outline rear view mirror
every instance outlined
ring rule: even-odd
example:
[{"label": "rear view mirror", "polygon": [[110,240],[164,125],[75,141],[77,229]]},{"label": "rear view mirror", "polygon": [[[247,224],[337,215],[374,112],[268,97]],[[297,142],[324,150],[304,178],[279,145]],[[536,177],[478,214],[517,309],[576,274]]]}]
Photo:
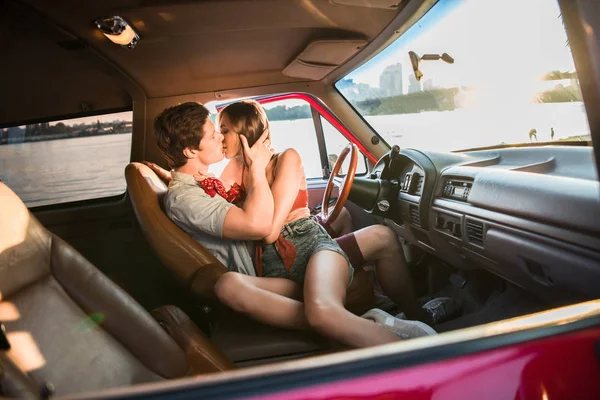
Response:
[{"label": "rear view mirror", "polygon": [[450,64],[454,64],[454,59],[446,53],[441,54],[443,55],[435,54],[425,54],[420,58],[414,51],[409,51],[409,56],[416,80],[420,81],[424,74],[420,70],[420,64],[421,60],[431,60],[435,61],[440,59]]}]

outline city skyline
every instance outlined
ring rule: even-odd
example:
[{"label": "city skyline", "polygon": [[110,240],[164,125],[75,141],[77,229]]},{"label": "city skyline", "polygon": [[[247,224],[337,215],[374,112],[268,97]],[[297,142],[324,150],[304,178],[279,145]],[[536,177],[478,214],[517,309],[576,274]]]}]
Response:
[{"label": "city skyline", "polygon": [[[461,2],[442,2],[435,6],[399,39],[377,56],[356,70],[345,78],[374,87],[380,87],[379,77],[389,65],[400,63],[409,66],[403,70],[403,81],[408,82],[409,76],[413,73],[407,51],[415,51],[419,54],[448,52],[455,60],[455,64],[447,64],[441,61],[427,61],[420,63],[425,79],[434,77],[438,87],[453,87],[492,84],[501,87],[513,81],[522,86],[540,79],[547,72],[553,70],[574,71],[574,66],[565,31],[559,18],[560,10],[555,2],[544,0],[532,0],[525,2],[512,0],[514,7],[507,6],[506,2],[495,2],[475,0],[468,0]],[[514,8],[519,8],[520,13],[514,13]]]}]

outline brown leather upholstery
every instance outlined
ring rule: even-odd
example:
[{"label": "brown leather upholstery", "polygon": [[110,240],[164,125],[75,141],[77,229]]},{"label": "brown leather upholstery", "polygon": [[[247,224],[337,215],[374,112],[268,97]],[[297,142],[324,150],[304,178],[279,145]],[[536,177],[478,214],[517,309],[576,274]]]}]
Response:
[{"label": "brown leather upholstery", "polygon": [[[66,243],[46,230],[30,213],[17,196],[5,185],[0,182],[0,321],[4,321],[12,347],[7,356],[37,383],[52,382],[58,395],[186,376],[191,372],[219,371],[232,366],[197,330],[186,338],[178,334],[174,335],[175,340],[135,301]],[[189,321],[178,312],[173,312],[187,331],[193,331]],[[191,340],[204,349],[195,353],[187,351]],[[1,381],[6,390],[24,386],[15,380],[13,384]]]},{"label": "brown leather upholstery", "polygon": [[[162,198],[167,190],[166,186],[154,172],[144,164],[133,162],[126,167],[125,174],[130,198],[142,230],[161,260],[183,283],[191,292],[205,299],[215,300],[213,288],[220,275],[228,270],[199,243],[173,223],[162,210]],[[372,286],[366,273],[361,269],[357,269],[353,282],[348,291],[346,305],[349,310],[358,314],[363,313],[374,306],[374,296]]]},{"label": "brown leather upholstery", "polygon": [[162,210],[162,199],[167,189],[165,185],[152,170],[143,164],[134,162],[128,165],[125,170],[128,191],[133,208],[143,232],[163,264],[172,272],[187,289],[204,300],[217,301],[213,290],[217,280],[223,273],[227,272],[227,268],[200,244],[171,221]]},{"label": "brown leather upholstery", "polygon": [[209,339],[205,336],[183,311],[176,307],[172,306],[164,306],[152,311],[152,315],[159,323],[179,345],[185,352],[191,367],[190,374],[198,374],[212,372],[216,369],[222,371],[235,368],[235,366],[221,351],[214,351],[213,346]]}]

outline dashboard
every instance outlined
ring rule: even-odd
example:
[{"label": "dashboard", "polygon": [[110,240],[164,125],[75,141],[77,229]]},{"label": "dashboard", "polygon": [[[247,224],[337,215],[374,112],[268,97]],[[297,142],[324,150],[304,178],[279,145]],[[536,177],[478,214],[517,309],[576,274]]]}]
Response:
[{"label": "dashboard", "polygon": [[510,148],[459,153],[439,153],[405,149],[388,152],[377,162],[369,178],[369,197],[360,188],[368,183],[355,179],[349,199],[360,205],[368,212],[382,217],[384,223],[396,230],[404,239],[459,269],[483,268],[541,296],[555,299],[559,296],[581,299],[600,298],[600,187],[593,160],[592,148],[586,147],[550,146],[527,148]]}]

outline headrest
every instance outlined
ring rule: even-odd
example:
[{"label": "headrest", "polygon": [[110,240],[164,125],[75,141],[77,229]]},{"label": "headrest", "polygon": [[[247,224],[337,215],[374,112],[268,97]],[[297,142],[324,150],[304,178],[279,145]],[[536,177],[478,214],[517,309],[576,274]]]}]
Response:
[{"label": "headrest", "polygon": [[155,172],[145,165],[137,162],[132,162],[127,166],[125,171],[126,179],[128,183],[128,188],[130,185],[130,180],[147,194],[139,200],[154,202],[154,197],[148,196],[152,192],[162,209],[162,199],[168,188],[166,184],[157,176]]}]

